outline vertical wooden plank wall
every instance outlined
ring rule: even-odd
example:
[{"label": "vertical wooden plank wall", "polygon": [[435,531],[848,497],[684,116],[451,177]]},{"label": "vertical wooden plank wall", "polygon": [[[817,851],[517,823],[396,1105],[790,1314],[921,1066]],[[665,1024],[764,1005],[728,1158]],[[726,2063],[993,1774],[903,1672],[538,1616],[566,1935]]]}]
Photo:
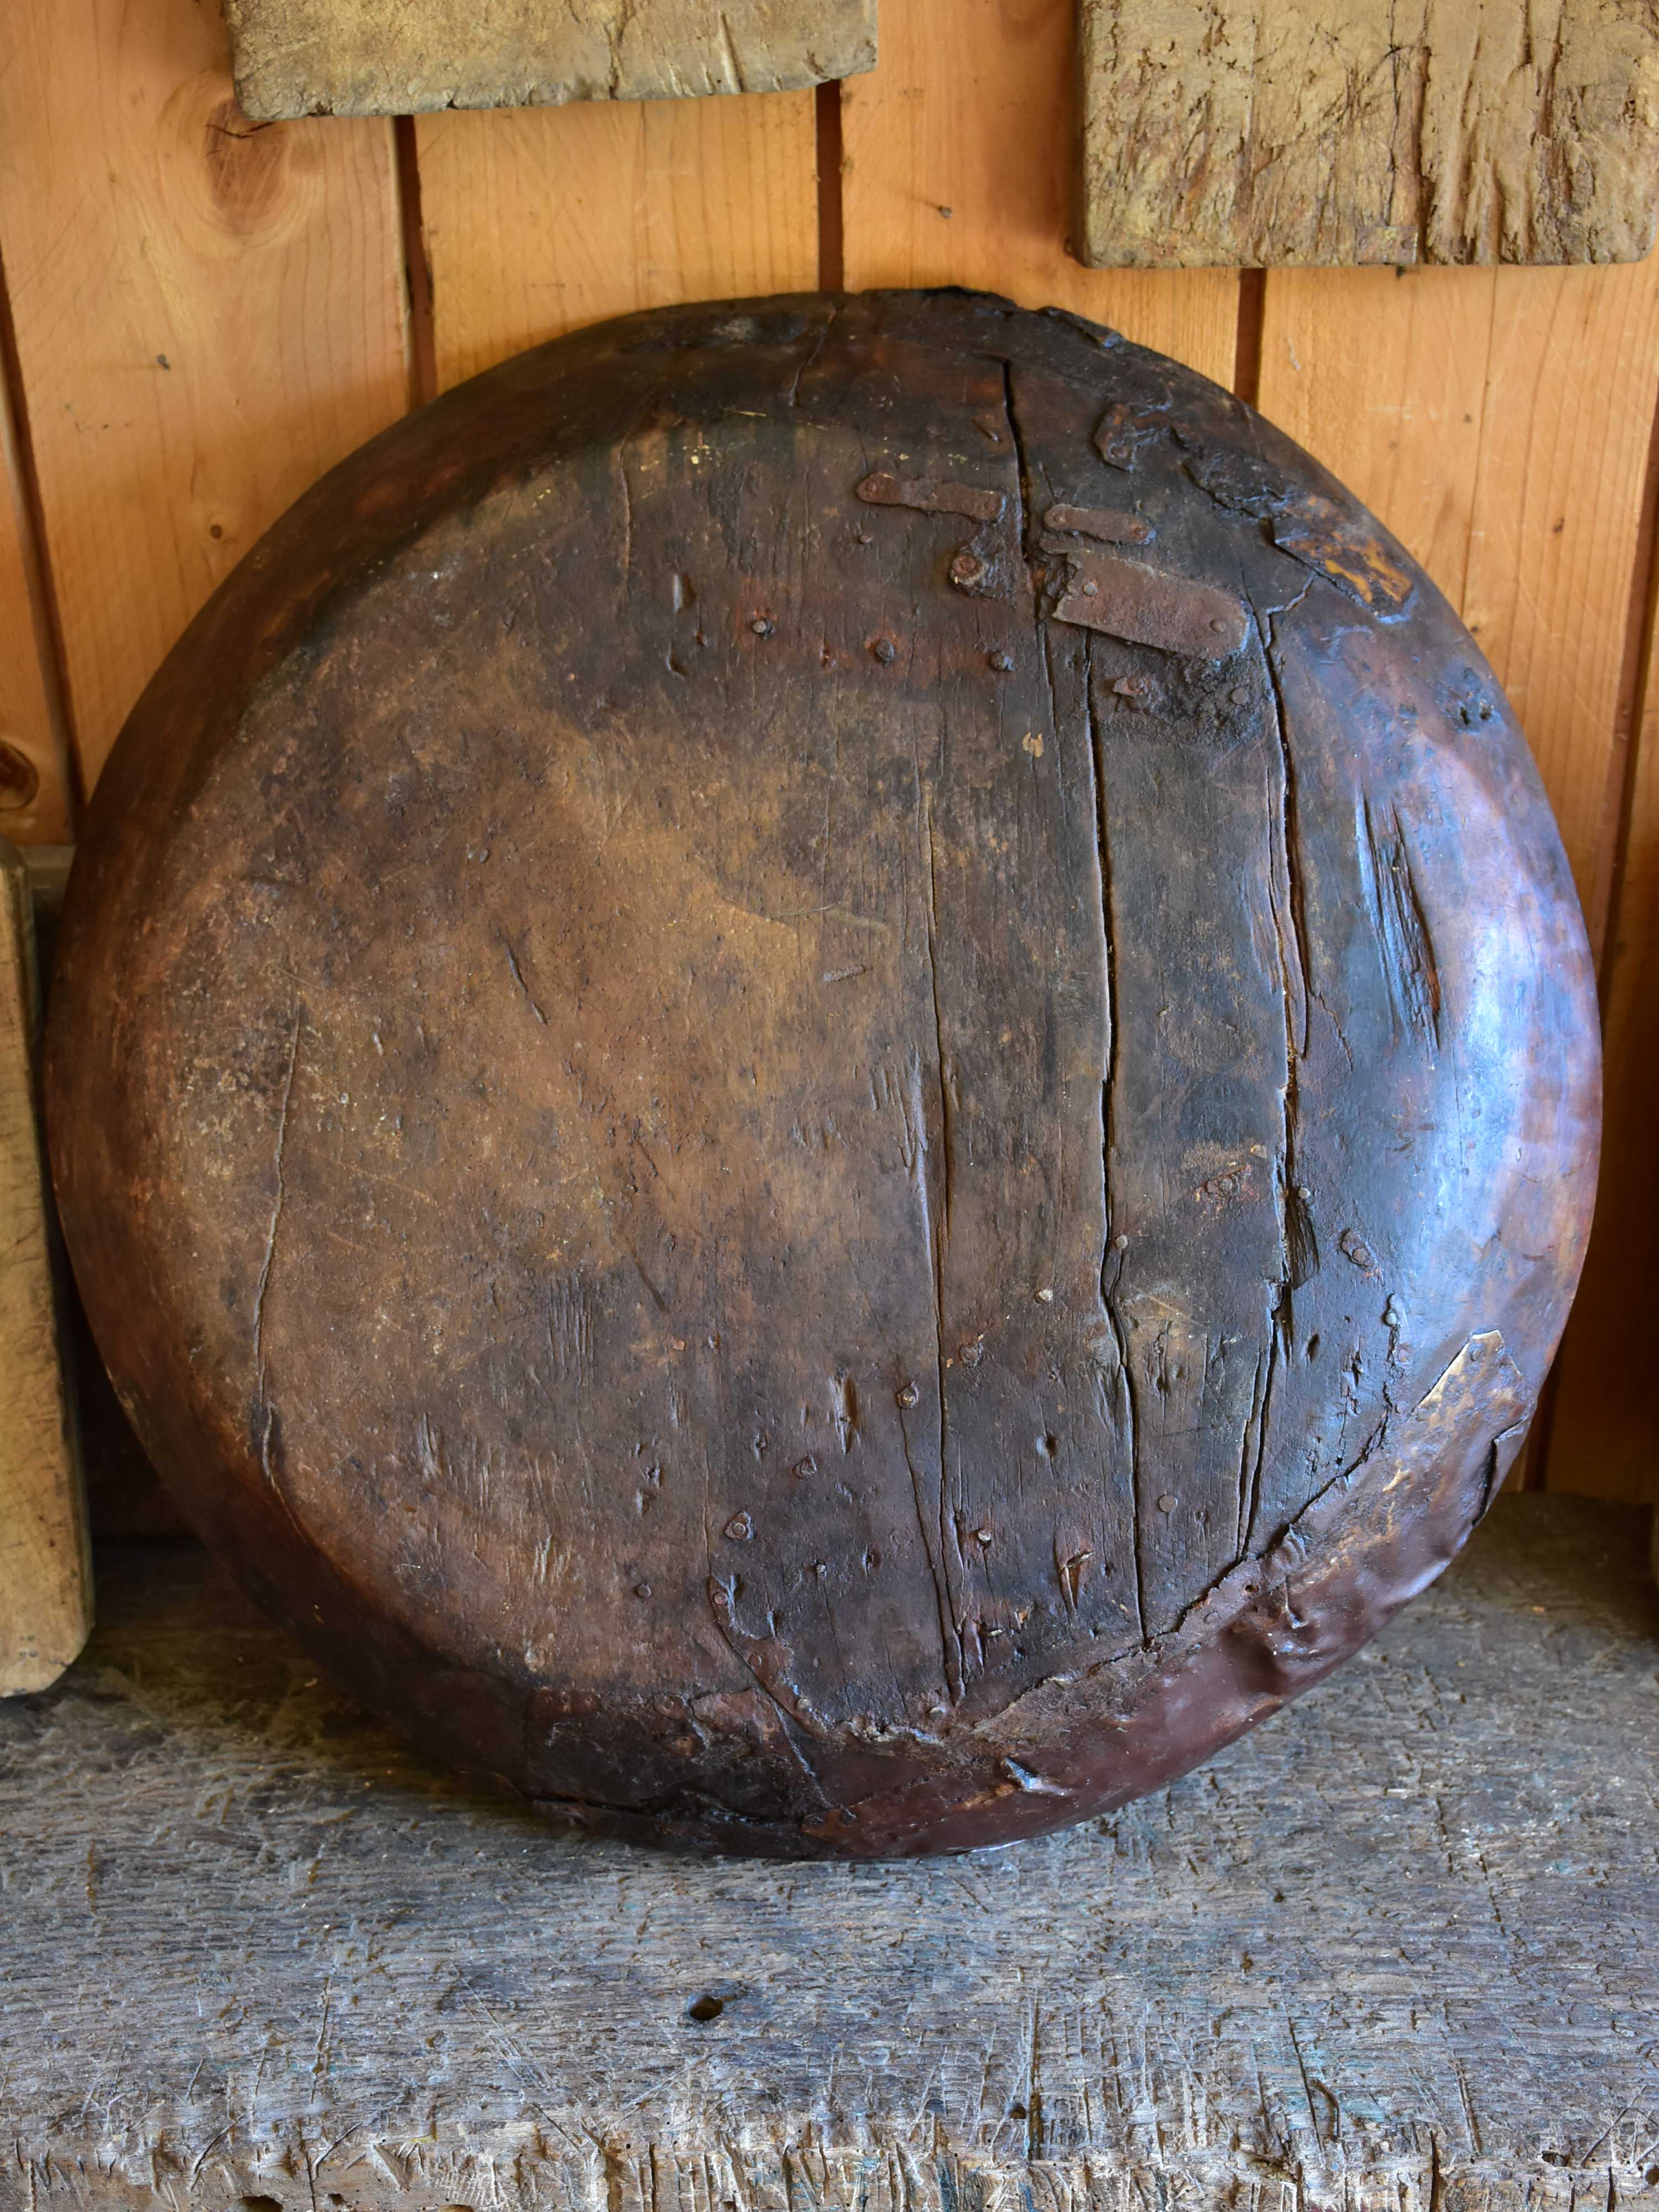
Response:
[{"label": "vertical wooden plank wall", "polygon": [[403,255],[390,124],[313,122],[255,128],[234,107],[225,31],[210,0],[9,0],[0,31],[0,239],[15,342],[15,405],[33,458],[71,744],[89,786],[139,690],[194,611],[272,520],[321,471],[407,405],[409,384]]},{"label": "vertical wooden plank wall", "polygon": [[881,0],[879,68],[842,88],[842,251],[847,288],[962,284],[1002,293],[1028,306],[1055,305],[1113,325],[1137,341],[1172,354],[1218,381],[1231,384],[1237,347],[1239,279],[1232,271],[1126,272],[1086,270],[1066,253],[1075,130],[1074,0]]},{"label": "vertical wooden plank wall", "polygon": [[807,93],[422,117],[416,125],[426,256],[430,269],[437,386],[445,388],[525,347],[605,317],[685,300],[815,288],[819,281],[815,96]]},{"label": "vertical wooden plank wall", "polygon": [[880,68],[825,94],[254,128],[234,107],[212,0],[15,0],[0,30],[0,252],[10,310],[0,330],[0,739],[27,763],[0,776],[0,830],[23,840],[62,837],[142,682],[214,584],[303,485],[405,405],[541,338],[609,314],[673,300],[834,284],[969,283],[1109,321],[1259,401],[1378,509],[1463,611],[1516,702],[1558,810],[1603,966],[1610,1028],[1608,1176],[1584,1293],[1547,1409],[1534,1479],[1613,1495],[1650,1495],[1659,1461],[1659,1328],[1647,1281],[1659,1235],[1659,1179],[1648,1107],[1659,1060],[1659,684],[1653,680],[1654,428],[1659,391],[1659,264],[1629,270],[1125,273],[1085,271],[1068,257],[1073,0],[882,0]]}]

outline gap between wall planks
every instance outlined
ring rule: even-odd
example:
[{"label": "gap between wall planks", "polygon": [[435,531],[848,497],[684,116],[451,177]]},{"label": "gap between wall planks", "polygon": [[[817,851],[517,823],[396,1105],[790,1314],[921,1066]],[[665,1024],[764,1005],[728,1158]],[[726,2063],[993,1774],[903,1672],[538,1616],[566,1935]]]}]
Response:
[{"label": "gap between wall planks", "polygon": [[1548,1439],[1548,1488],[1642,1500],[1659,1494],[1659,1305],[1652,1283],[1659,1250],[1659,1149],[1655,1141],[1655,1098],[1659,1096],[1659,622],[1657,575],[1650,580],[1642,653],[1642,692],[1626,797],[1625,842],[1615,884],[1613,920],[1602,965],[1607,1098],[1601,1192],[1583,1285],[1556,1366]]},{"label": "gap between wall planks", "polygon": [[415,118],[426,260],[430,270],[437,385],[442,390],[530,345],[604,318],[686,300],[817,288],[819,221],[814,94],[810,91],[635,103],[600,102],[495,112],[446,112]]},{"label": "gap between wall planks", "polygon": [[1644,1499],[1659,1486],[1659,1336],[1643,1285],[1659,1244],[1659,1200],[1651,1137],[1658,912],[1652,850],[1659,823],[1654,701],[1638,725],[1635,707],[1653,578],[1653,452],[1659,376],[1659,259],[1619,268],[1269,272],[1263,302],[1260,404],[1339,473],[1418,556],[1466,618],[1519,713],[1560,823],[1602,969],[1606,1026],[1607,1143],[1583,1290],[1515,1483]]},{"label": "gap between wall planks", "polygon": [[1239,279],[1235,271],[1088,271],[1068,255],[1075,143],[1074,0],[881,0],[878,69],[842,84],[844,254],[847,287],[961,284],[1003,293],[1025,305],[1065,307],[1173,356],[1226,386],[1233,382],[1237,340]]},{"label": "gap between wall planks", "polygon": [[409,385],[404,270],[390,123],[317,121],[254,128],[234,106],[224,29],[215,9],[195,0],[11,0],[0,37],[0,237],[63,648],[68,713],[81,773],[89,787],[136,696],[195,610],[258,535],[319,474],[404,410]]},{"label": "gap between wall planks", "polygon": [[0,835],[17,845],[70,842],[76,809],[52,623],[47,604],[28,454],[21,434],[13,391],[15,372],[3,264],[0,259]]}]

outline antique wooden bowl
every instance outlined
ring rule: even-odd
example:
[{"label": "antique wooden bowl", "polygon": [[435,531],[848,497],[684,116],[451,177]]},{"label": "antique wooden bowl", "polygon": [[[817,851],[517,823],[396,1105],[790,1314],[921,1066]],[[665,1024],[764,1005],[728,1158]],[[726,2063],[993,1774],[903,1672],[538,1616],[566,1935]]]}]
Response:
[{"label": "antique wooden bowl", "polygon": [[975,295],[893,294],[677,307],[596,328],[506,363],[398,425],[325,478],[241,563],[137,707],[99,791],[71,890],[49,1048],[54,1170],[82,1290],[122,1399],[185,1510],[259,1601],[412,1735],[558,1819],[726,1850],[882,1856],[1006,1842],[1097,1813],[1181,1772],[1337,1664],[1457,1550],[1521,1442],[1576,1281],[1591,1198],[1598,1083],[1591,965],[1561,845],[1515,721],[1469,636],[1405,552],[1310,459],[1218,387],[1100,329]]}]

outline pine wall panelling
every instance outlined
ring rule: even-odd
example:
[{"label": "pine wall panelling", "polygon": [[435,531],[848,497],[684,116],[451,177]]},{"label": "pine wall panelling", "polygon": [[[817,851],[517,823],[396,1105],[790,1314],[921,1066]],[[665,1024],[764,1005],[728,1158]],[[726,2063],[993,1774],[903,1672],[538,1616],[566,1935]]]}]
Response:
[{"label": "pine wall panelling", "polygon": [[[6,834],[61,837],[74,798],[52,710],[57,649],[77,774],[90,784],[136,692],[210,589],[297,491],[425,389],[447,386],[520,347],[598,318],[681,298],[809,288],[842,267],[847,285],[963,283],[1100,319],[1245,391],[1371,502],[1463,612],[1515,700],[1558,811],[1602,963],[1609,1023],[1608,1143],[1602,1212],[1533,1478],[1618,1496],[1650,1493],[1659,1453],[1659,1334],[1647,1285],[1659,1224],[1650,1100],[1659,1073],[1659,687],[1650,679],[1655,404],[1659,398],[1659,264],[1596,270],[1086,271],[1067,256],[1072,161],[1072,0],[882,0],[880,67],[828,93],[368,121],[249,125],[231,102],[222,27],[198,0],[17,0],[0,30],[0,234],[15,339],[11,397],[18,423],[0,491],[0,725],[40,770],[33,811],[0,822]],[[46,542],[31,581],[34,489]]]}]

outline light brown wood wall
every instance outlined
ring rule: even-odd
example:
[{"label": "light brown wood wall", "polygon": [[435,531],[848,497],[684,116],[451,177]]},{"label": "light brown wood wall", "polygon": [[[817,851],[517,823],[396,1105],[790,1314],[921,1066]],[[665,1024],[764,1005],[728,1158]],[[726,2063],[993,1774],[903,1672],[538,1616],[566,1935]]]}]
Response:
[{"label": "light brown wood wall", "polygon": [[1609,1118],[1604,1192],[1585,1287],[1536,1439],[1528,1480],[1612,1496],[1650,1495],[1659,1462],[1659,1310],[1650,1279],[1659,1235],[1659,684],[1654,672],[1656,409],[1659,400],[1659,262],[1620,270],[1089,273],[1067,257],[1072,0],[883,0],[878,70],[824,92],[681,103],[252,126],[235,110],[212,0],[10,0],[0,28],[0,831],[23,842],[64,838],[140,687],[195,608],[312,478],[412,403],[525,345],[599,317],[676,299],[815,286],[969,283],[1106,320],[1254,398],[1376,508],[1460,606],[1517,706],[1559,813],[1600,958],[1608,1020]]}]

